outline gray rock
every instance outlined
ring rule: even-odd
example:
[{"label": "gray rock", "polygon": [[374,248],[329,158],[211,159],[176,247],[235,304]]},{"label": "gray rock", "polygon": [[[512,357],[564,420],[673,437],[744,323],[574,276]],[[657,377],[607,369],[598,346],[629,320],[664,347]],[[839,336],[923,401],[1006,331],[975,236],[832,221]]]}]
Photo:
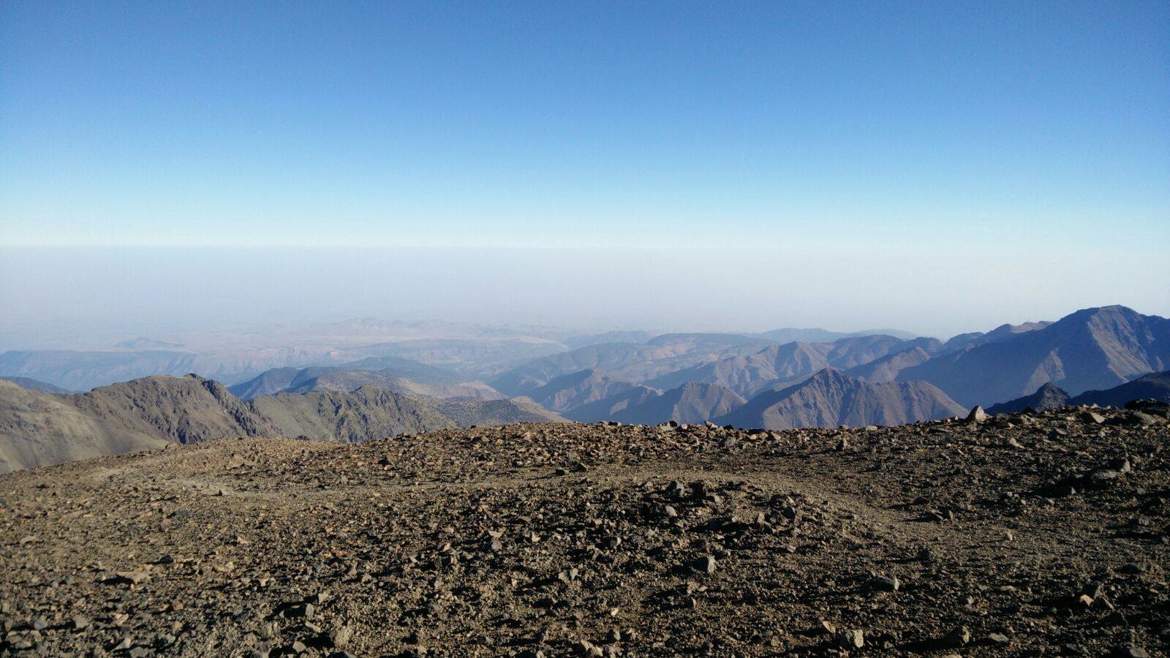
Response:
[{"label": "gray rock", "polygon": [[864,647],[865,643],[863,630],[859,629],[841,630],[836,636],[836,641],[839,646],[845,649],[860,649]]}]

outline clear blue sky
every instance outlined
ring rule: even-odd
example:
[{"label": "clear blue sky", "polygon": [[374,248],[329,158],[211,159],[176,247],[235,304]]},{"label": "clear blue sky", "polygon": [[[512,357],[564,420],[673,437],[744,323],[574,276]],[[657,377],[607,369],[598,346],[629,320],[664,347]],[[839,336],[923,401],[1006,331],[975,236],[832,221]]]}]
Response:
[{"label": "clear blue sky", "polygon": [[[0,338],[19,345],[54,331],[86,336],[99,326],[134,336],[162,316],[183,322],[362,315],[611,327],[760,329],[774,326],[897,327],[940,335],[1062,315],[1081,307],[1119,303],[1170,316],[1170,6],[1169,2],[548,2],[59,2],[0,0],[0,309]],[[70,245],[91,251],[22,249],[29,245]]]},{"label": "clear blue sky", "polygon": [[0,3],[0,244],[556,245],[643,246],[887,244],[1042,237],[1057,249],[1170,247],[1170,2],[655,3],[624,2],[275,2],[51,2],[11,0]]}]

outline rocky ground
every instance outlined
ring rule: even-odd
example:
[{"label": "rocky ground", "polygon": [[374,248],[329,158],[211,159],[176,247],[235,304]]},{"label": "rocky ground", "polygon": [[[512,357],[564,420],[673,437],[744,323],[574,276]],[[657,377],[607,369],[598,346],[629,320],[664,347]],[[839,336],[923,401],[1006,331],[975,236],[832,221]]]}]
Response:
[{"label": "rocky ground", "polygon": [[1065,409],[1035,414],[877,429],[745,432],[698,426],[525,425],[450,431],[351,445],[264,439],[228,440],[0,476],[0,653],[19,655],[339,656],[454,655],[590,656],[935,655],[1165,655],[1170,651],[1169,426],[1164,407],[1135,411]]}]

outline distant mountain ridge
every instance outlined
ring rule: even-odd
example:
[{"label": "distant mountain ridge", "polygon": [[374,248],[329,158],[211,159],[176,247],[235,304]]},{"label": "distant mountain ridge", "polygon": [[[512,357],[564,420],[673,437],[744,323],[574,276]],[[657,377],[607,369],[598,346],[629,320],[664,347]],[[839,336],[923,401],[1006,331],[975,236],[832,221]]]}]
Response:
[{"label": "distant mountain ridge", "polygon": [[169,441],[156,432],[138,432],[120,423],[94,417],[77,408],[67,398],[28,389],[8,381],[0,380],[0,473],[38,466],[162,447]]},{"label": "distant mountain ridge", "polygon": [[1050,382],[1045,384],[1033,394],[988,408],[988,413],[1012,413],[1027,410],[1040,411],[1068,406],[1089,405],[1122,407],[1135,400],[1150,399],[1170,404],[1170,371],[1146,374],[1133,380],[1109,389],[1087,391],[1074,397]]},{"label": "distant mountain ridge", "polygon": [[67,394],[73,392],[49,383],[26,377],[0,377],[0,380],[11,382],[26,389],[55,394]]},{"label": "distant mountain ridge", "polygon": [[1027,410],[1040,411],[1059,408],[1069,405],[1072,398],[1061,388],[1049,382],[1044,384],[1033,394],[988,407],[987,412],[992,414],[1015,413]]},{"label": "distant mountain ridge", "polygon": [[780,343],[797,342],[813,343],[826,342],[834,342],[841,339],[878,335],[892,336],[904,340],[912,339],[917,336],[910,332],[894,329],[874,329],[851,332],[844,332],[832,331],[819,328],[782,328],[761,332],[759,335]]},{"label": "distant mountain ridge", "polygon": [[1148,374],[1110,389],[1087,391],[1073,398],[1069,404],[1085,405],[1094,404],[1102,406],[1110,406],[1121,407],[1132,401],[1142,399],[1151,399],[1170,404],[1170,371]]},{"label": "distant mountain ridge", "polygon": [[983,342],[941,355],[923,363],[903,370],[898,375],[898,381],[920,380],[933,383],[959,402],[967,405],[996,403],[1015,399],[1033,392],[1048,381],[1075,395],[1087,390],[1111,388],[1140,375],[1170,368],[1170,320],[1155,316],[1145,316],[1120,305],[1080,310],[1057,321],[1028,331],[1011,333],[991,342]]},{"label": "distant mountain ridge", "polygon": [[531,392],[527,395],[537,403],[548,409],[559,412],[567,411],[624,393],[636,387],[635,384],[612,379],[597,369],[588,369],[560,376]]},{"label": "distant mountain ridge", "polygon": [[160,446],[169,442],[192,443],[219,438],[277,436],[349,442],[477,424],[564,421],[560,417],[527,403],[507,400],[438,400],[408,396],[383,388],[364,386],[354,391],[316,391],[304,394],[284,393],[243,401],[218,382],[191,375],[184,377],[155,376],[93,389],[88,393],[60,396],[28,390],[6,381],[0,383],[0,472],[55,463],[83,457],[113,454]]},{"label": "distant mountain ridge", "polygon": [[713,419],[717,423],[751,428],[786,429],[802,427],[820,427],[882,425],[895,425],[965,414],[966,410],[936,387],[924,382],[868,383],[833,369],[824,369],[805,381],[784,389],[762,393],[727,415]]},{"label": "distant mountain ridge", "polygon": [[644,383],[658,376],[732,355],[748,355],[770,346],[775,342],[761,338],[736,334],[697,333],[693,334],[666,334],[657,336],[643,344],[621,343],[597,344],[533,360],[487,381],[492,387],[508,395],[527,395],[561,376],[585,370],[601,370],[610,378],[636,384]]},{"label": "distant mountain ridge", "polygon": [[[281,393],[306,393],[321,390],[352,391],[364,386],[373,386],[410,394],[444,398],[455,397],[468,397],[482,399],[500,399],[504,396],[482,382],[466,381],[447,371],[401,359],[378,358],[335,366],[299,368],[280,368],[267,371],[252,379],[230,387],[232,393],[245,400],[260,396]],[[376,369],[388,363],[395,363],[390,367]]]},{"label": "distant mountain ridge", "polygon": [[749,397],[765,389],[781,388],[798,382],[825,368],[847,369],[872,362],[877,359],[909,349],[919,344],[890,336],[867,335],[857,337],[843,338],[831,343],[811,343],[793,342],[769,347],[750,355],[729,357],[665,375],[650,381],[649,385],[666,389],[692,382],[716,384],[729,389],[742,396]]},{"label": "distant mountain ridge", "polygon": [[727,388],[714,384],[691,382],[663,393],[645,397],[638,403],[612,414],[612,420],[633,424],[657,424],[672,420],[681,423],[697,424],[714,417],[726,415],[746,402],[743,398]]},{"label": "distant mountain ridge", "polygon": [[[670,333],[653,336],[633,330],[572,337],[524,336],[484,329],[472,337],[414,338],[327,353],[326,365],[269,368],[225,390],[218,384],[197,391],[134,381],[69,402],[101,437],[111,427],[123,427],[127,435],[190,441],[232,432],[271,432],[350,441],[381,432],[412,432],[446,423],[474,424],[536,418],[642,423],[715,421],[766,427],[853,424],[887,424],[963,414],[976,403],[992,409],[1045,408],[1108,394],[1120,399],[1140,390],[1160,396],[1164,380],[1149,374],[1170,370],[1170,320],[1118,306],[1082,309],[1057,320],[1000,325],[990,331],[957,335],[946,341],[862,332],[853,336],[798,328],[761,333]],[[204,362],[199,354],[145,349],[140,351],[83,352],[7,352],[0,356],[0,374],[29,378],[42,371],[73,382],[150,369],[172,370]],[[411,335],[426,328],[361,322],[349,329],[360,333],[399,330]],[[299,355],[242,355],[232,369]],[[134,340],[126,345],[150,347],[158,343]],[[474,378],[474,373],[491,373],[489,383]],[[815,340],[778,342],[796,336]]]}]

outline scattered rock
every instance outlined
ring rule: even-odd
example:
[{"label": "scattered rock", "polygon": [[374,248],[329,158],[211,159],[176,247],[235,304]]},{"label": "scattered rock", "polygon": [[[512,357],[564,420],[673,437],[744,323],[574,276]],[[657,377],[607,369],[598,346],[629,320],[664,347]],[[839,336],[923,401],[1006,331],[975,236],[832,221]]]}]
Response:
[{"label": "scattered rock", "polygon": [[865,643],[863,630],[857,629],[852,629],[850,630],[844,630],[837,633],[836,638],[838,646],[847,649],[860,649],[864,647]]},{"label": "scattered rock", "polygon": [[947,646],[955,648],[965,646],[971,642],[971,634],[969,630],[965,625],[954,629],[947,634],[944,641]]}]

